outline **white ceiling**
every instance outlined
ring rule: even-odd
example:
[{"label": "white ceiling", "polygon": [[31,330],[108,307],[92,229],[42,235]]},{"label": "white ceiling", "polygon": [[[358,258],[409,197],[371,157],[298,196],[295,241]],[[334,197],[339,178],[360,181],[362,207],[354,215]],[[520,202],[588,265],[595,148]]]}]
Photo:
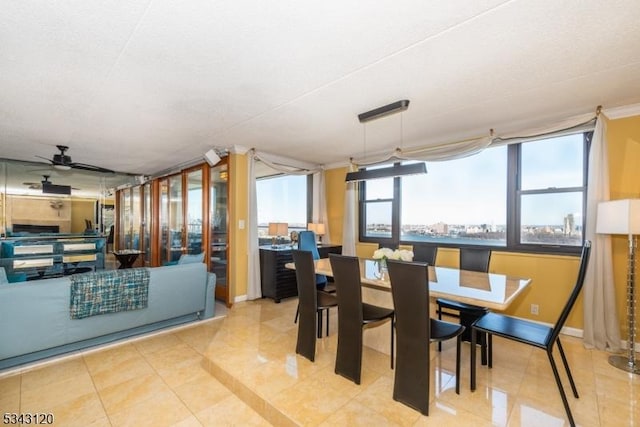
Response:
[{"label": "white ceiling", "polygon": [[[357,114],[403,98],[412,103],[403,116],[402,145],[406,148],[486,135],[491,127],[500,134],[555,122],[575,115],[640,102],[640,1],[552,0],[539,1],[463,0],[323,1],[194,0],[186,2],[159,0],[69,0],[54,2],[25,0],[3,2],[0,23],[0,157],[31,161],[56,154],[55,144],[69,145],[72,160],[136,174],[152,174],[201,157],[211,147],[243,146],[320,164],[346,163],[349,157],[364,154],[364,126],[357,121]],[[366,149],[371,152],[400,145],[400,121],[397,115],[366,124]]]}]

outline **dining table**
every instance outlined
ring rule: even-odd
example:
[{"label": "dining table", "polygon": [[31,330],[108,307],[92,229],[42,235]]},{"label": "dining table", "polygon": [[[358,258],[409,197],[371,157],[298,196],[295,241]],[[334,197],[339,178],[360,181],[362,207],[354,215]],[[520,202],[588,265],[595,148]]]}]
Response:
[{"label": "dining table", "polygon": [[[432,301],[440,297],[488,308],[492,310],[503,311],[532,283],[531,279],[503,274],[463,270],[456,268],[429,265],[428,269],[429,281],[429,296]],[[391,284],[388,273],[383,262],[379,260],[359,258],[363,301],[373,304],[393,308],[393,303],[391,295]],[[364,344],[381,352],[388,354],[389,350],[389,338],[387,328],[373,328],[365,333]],[[330,261],[327,257],[315,261],[315,273],[323,275],[333,277]],[[286,263],[285,268],[295,269],[294,263]]]}]

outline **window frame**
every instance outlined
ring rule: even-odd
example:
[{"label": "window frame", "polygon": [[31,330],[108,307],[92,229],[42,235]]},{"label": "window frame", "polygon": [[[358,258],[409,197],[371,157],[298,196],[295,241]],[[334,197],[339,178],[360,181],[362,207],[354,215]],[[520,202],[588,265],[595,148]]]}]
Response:
[{"label": "window frame", "polygon": [[[382,199],[372,199],[368,200],[365,198],[366,192],[366,181],[360,181],[358,184],[359,231],[360,241],[365,242],[378,242],[383,247],[397,248],[399,243],[400,217],[400,203],[401,183],[399,177],[393,177],[393,194],[392,198]],[[367,223],[366,216],[366,206],[370,203],[386,203],[391,202],[391,216],[392,220],[391,227],[391,238],[374,237],[366,236],[366,227]],[[400,164],[398,162],[393,164]]]},{"label": "window frame", "polygon": [[[581,254],[581,245],[570,246],[564,245],[521,243],[521,218],[522,196],[534,194],[555,194],[573,192],[582,192],[582,244],[585,239],[588,178],[589,165],[588,160],[593,131],[580,132],[583,136],[583,176],[582,185],[577,187],[552,187],[544,189],[521,190],[522,144],[539,141],[550,137],[531,139],[509,146],[508,185],[512,185],[513,189],[508,189],[507,195],[508,199],[507,204],[508,208],[507,215],[507,248],[512,251],[519,252]],[[510,214],[514,216],[509,218]]]},{"label": "window frame", "polygon": [[[538,194],[554,194],[568,192],[582,192],[582,239],[584,243],[586,224],[587,190],[589,165],[588,161],[593,133],[592,129],[573,133],[583,135],[583,181],[581,186],[575,187],[552,187],[544,189],[521,190],[522,144],[562,136],[561,134],[533,137],[507,146],[507,160],[506,241],[504,246],[467,244],[459,243],[439,243],[407,241],[400,240],[400,221],[401,191],[402,179],[398,177],[393,178],[393,199],[384,199],[366,200],[366,181],[358,182],[359,236],[359,241],[365,243],[377,243],[382,247],[396,248],[400,245],[420,245],[455,248],[464,247],[482,248],[495,251],[550,254],[580,255],[581,246],[521,243],[521,201],[523,195]],[[383,238],[366,236],[366,207],[368,203],[385,202],[392,202],[392,230],[390,238]]]}]

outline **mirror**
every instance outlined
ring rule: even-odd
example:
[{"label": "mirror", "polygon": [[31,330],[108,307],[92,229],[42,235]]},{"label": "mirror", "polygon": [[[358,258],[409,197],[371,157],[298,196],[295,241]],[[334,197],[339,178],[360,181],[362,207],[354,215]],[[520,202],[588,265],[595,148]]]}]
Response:
[{"label": "mirror", "polygon": [[115,188],[123,185],[134,184],[135,176],[121,173],[107,174],[76,169],[64,170],[55,169],[52,165],[38,162],[27,162],[11,160],[0,160],[0,237],[12,236],[31,233],[83,233],[92,230],[99,233],[108,232],[105,222],[113,218],[113,211]]}]

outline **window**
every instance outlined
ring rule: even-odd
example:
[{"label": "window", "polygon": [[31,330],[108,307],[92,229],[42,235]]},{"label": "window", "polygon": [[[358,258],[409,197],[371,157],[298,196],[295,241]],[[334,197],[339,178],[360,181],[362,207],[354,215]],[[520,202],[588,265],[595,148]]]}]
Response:
[{"label": "window", "polygon": [[524,143],[518,146],[520,162],[520,187],[517,193],[519,236],[519,244],[552,245],[563,245],[578,246],[582,244],[583,216],[586,194],[585,151],[586,139],[582,133]]},{"label": "window", "polygon": [[400,203],[401,209],[401,241],[414,242],[424,241],[438,243],[495,245],[503,247],[506,243],[507,146],[487,149],[474,156],[443,162],[427,162],[427,175],[416,175],[403,178]]},{"label": "window", "polygon": [[575,252],[582,245],[586,189],[587,154],[591,133],[581,133],[523,142],[506,146],[491,147],[476,155],[444,162],[426,162],[428,174],[368,181],[360,183],[360,240],[393,247],[401,243],[413,244],[432,243],[444,246],[476,245],[519,250],[559,252]]},{"label": "window", "polygon": [[[363,203],[363,220],[365,227],[362,234],[366,237],[388,239],[392,237],[393,212],[394,188],[394,178],[382,178],[374,181],[368,186]],[[378,167],[371,167],[368,169],[375,169]]]},{"label": "window", "polygon": [[287,222],[290,230],[306,230],[308,215],[308,179],[307,175],[278,175],[278,176],[259,179],[256,182],[257,210],[258,233],[259,237],[266,237],[268,233],[268,223],[273,222]]}]

